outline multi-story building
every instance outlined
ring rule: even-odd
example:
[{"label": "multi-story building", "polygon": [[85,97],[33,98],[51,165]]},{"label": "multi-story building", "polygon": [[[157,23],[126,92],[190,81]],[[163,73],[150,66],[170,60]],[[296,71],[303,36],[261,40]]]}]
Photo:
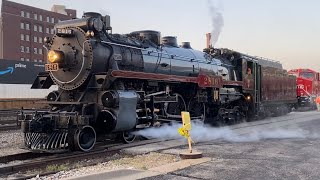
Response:
[{"label": "multi-story building", "polygon": [[1,14],[0,21],[0,59],[6,59],[26,61],[37,62],[44,62],[46,59],[46,49],[43,48],[43,41],[44,37],[51,37],[54,33],[54,24],[62,20],[66,20],[76,18],[76,10],[67,9],[63,6],[59,5],[54,5],[50,11],[13,2],[5,0],[2,0]]}]

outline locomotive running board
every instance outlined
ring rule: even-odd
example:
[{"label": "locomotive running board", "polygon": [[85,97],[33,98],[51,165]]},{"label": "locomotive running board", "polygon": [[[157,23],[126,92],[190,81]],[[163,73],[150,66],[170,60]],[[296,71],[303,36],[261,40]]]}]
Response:
[{"label": "locomotive running board", "polygon": [[36,102],[34,103],[43,104],[48,104],[61,105],[59,104],[64,105],[74,105],[89,104],[93,104],[92,102],[88,103],[90,102],[68,102],[54,101],[38,101],[40,102]]},{"label": "locomotive running board", "polygon": [[112,71],[111,72],[111,76],[117,78],[139,79],[149,80],[162,81],[178,82],[189,83],[194,83],[199,85],[199,87],[211,87],[220,88],[223,86],[224,82],[221,76],[217,76],[200,74],[196,77],[181,76],[173,75],[162,74],[152,73],[138,72],[132,71],[118,70],[114,70]]}]

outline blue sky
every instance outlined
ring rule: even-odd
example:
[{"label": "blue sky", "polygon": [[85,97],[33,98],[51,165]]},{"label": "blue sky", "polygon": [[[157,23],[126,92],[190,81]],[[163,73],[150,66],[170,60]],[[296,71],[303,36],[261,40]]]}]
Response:
[{"label": "blue sky", "polygon": [[[252,55],[278,60],[283,63],[284,67],[288,69],[300,67],[311,68],[320,71],[320,1],[313,0],[221,0],[211,0],[218,8],[222,13],[224,21],[224,26],[215,47],[223,47],[232,49]],[[111,15],[111,22],[114,33],[126,33],[137,30],[148,29],[158,30],[162,32],[162,35],[172,35],[177,36],[179,42],[186,41],[190,41],[193,48],[201,50],[205,47],[205,34],[212,31],[212,27],[211,18],[208,6],[209,4],[207,0],[163,0],[159,1],[141,0],[64,0],[12,0],[20,3],[34,6],[45,9],[50,9],[53,4],[63,4],[72,9],[76,9],[79,18],[84,11],[96,11],[105,14]]]}]

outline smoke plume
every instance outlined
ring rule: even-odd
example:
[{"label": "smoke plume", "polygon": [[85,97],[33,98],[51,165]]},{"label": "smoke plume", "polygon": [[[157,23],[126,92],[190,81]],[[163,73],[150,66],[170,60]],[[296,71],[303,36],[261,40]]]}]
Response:
[{"label": "smoke plume", "polygon": [[[267,128],[249,128],[251,129],[241,133],[240,134],[239,130],[233,130],[229,127],[224,127],[218,128],[207,126],[197,122],[192,122],[192,129],[190,133],[192,140],[196,142],[200,142],[216,140],[220,140],[230,142],[248,142],[257,141],[265,139],[276,139],[299,138],[316,138],[320,136],[310,133],[298,128],[291,129],[279,128],[265,129]],[[184,137],[180,136],[178,132],[178,128],[182,126],[181,124],[175,123],[170,125],[166,125],[156,128],[151,128],[142,130],[134,133],[137,135],[143,136],[149,138],[153,138],[166,140],[171,139],[184,139]]]},{"label": "smoke plume", "polygon": [[209,12],[211,16],[212,20],[212,29],[213,27],[211,34],[211,45],[214,47],[217,42],[222,31],[222,29],[224,25],[224,21],[223,16],[220,10],[217,6],[215,6],[211,0],[208,0]]}]

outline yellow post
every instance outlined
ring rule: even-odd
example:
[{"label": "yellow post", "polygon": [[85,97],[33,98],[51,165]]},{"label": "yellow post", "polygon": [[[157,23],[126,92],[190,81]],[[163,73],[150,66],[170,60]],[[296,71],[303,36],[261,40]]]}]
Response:
[{"label": "yellow post", "polygon": [[182,111],[181,113],[183,125],[183,129],[187,132],[185,132],[186,135],[185,136],[188,140],[189,150],[191,154],[192,152],[192,143],[191,145],[192,141],[190,136],[190,132],[188,132],[192,129],[191,125],[191,121],[190,114],[191,113]]},{"label": "yellow post", "polygon": [[202,157],[202,153],[201,152],[193,151],[192,148],[192,142],[193,142],[190,136],[191,126],[191,122],[190,113],[188,112],[181,112],[182,121],[183,125],[182,127],[178,128],[178,131],[180,135],[185,137],[186,139],[187,137],[189,148],[189,152],[181,152],[180,154],[180,158],[183,159],[191,159],[200,158]]},{"label": "yellow post", "polygon": [[192,150],[191,139],[192,138],[188,137],[189,151],[191,154],[192,152]]},{"label": "yellow post", "polygon": [[191,128],[191,124],[190,113],[188,112],[182,111],[181,113],[183,125],[183,127],[186,128],[184,129],[189,131],[193,128]]}]

